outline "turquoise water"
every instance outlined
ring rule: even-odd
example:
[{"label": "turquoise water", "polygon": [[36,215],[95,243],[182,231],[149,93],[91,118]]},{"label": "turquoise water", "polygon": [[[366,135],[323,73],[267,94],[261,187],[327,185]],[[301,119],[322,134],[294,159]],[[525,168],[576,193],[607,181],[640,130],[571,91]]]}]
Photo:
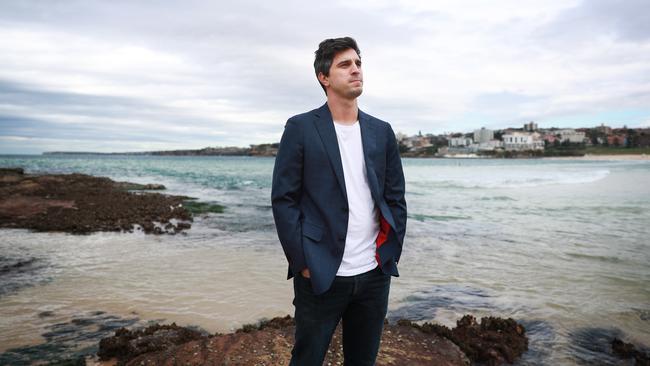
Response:
[{"label": "turquoise water", "polygon": [[[437,321],[451,326],[464,313],[512,317],[526,325],[530,338],[530,350],[518,364],[626,364],[608,355],[606,341],[615,335],[633,343],[650,345],[650,161],[404,159],[409,217],[400,277],[392,283],[389,317]],[[82,237],[63,234],[31,233],[21,230],[0,230],[0,250],[5,261],[34,259],[36,269],[0,281],[0,353],[15,347],[43,342],[38,336],[54,324],[99,310],[126,319],[135,313],[140,321],[163,320],[202,326],[210,331],[226,331],[257,319],[292,313],[290,283],[284,280],[287,268],[274,229],[269,201],[273,158],[225,157],[28,156],[0,156],[0,166],[21,166],[31,173],[84,173],[140,183],[163,183],[170,193],[188,195],[227,206],[225,214],[200,216],[186,236],[158,237],[130,234],[100,233]],[[54,312],[54,318],[37,316],[44,311]]]}]

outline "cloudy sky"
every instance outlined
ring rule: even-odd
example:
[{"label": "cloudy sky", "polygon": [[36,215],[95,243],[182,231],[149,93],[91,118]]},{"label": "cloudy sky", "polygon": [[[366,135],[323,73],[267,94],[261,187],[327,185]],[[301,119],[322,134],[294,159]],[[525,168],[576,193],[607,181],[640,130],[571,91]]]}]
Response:
[{"label": "cloudy sky", "polygon": [[396,131],[410,133],[468,132],[479,127],[500,128],[536,121],[542,127],[561,126],[576,127],[600,124],[635,127],[650,125],[650,3],[646,0],[606,0],[394,1],[186,1],[0,0],[0,153],[40,153],[44,151],[140,151],[246,145],[278,141],[287,117],[318,107],[326,101],[313,72],[313,53],[321,39],[350,35],[358,40],[364,62],[364,93],[360,98],[360,108],[391,123]]}]

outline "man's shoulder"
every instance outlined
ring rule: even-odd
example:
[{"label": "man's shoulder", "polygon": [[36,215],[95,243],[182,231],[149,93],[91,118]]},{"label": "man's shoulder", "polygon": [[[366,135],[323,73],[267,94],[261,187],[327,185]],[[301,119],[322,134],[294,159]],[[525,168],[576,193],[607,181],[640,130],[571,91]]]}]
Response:
[{"label": "man's shoulder", "polygon": [[377,127],[386,128],[386,129],[390,129],[391,127],[390,123],[387,122],[374,116],[360,110],[360,114],[362,114],[362,117],[365,118],[367,122]]},{"label": "man's shoulder", "polygon": [[318,112],[320,108],[315,108],[315,109],[302,113],[293,116],[288,119],[288,121],[292,121],[297,122],[310,120],[314,118]]}]

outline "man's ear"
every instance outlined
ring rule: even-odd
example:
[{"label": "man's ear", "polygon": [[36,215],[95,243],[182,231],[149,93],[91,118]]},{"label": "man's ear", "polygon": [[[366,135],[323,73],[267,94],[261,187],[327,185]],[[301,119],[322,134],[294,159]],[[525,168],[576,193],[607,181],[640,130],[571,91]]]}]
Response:
[{"label": "man's ear", "polygon": [[326,87],[329,86],[329,80],[328,76],[326,76],[321,72],[319,72],[318,77],[318,79],[322,85]]}]

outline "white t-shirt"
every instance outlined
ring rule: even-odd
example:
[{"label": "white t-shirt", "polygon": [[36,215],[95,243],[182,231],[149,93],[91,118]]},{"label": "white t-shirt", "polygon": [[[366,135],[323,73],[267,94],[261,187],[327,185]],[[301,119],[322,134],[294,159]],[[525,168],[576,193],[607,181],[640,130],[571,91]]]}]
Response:
[{"label": "white t-shirt", "polygon": [[358,121],[352,125],[345,125],[334,122],[341,158],[348,200],[349,214],[348,228],[346,237],[345,246],[342,262],[337,272],[337,276],[352,276],[370,271],[378,265],[375,258],[376,246],[375,241],[379,232],[378,212],[371,195],[369,187],[361,137],[360,125]]}]

